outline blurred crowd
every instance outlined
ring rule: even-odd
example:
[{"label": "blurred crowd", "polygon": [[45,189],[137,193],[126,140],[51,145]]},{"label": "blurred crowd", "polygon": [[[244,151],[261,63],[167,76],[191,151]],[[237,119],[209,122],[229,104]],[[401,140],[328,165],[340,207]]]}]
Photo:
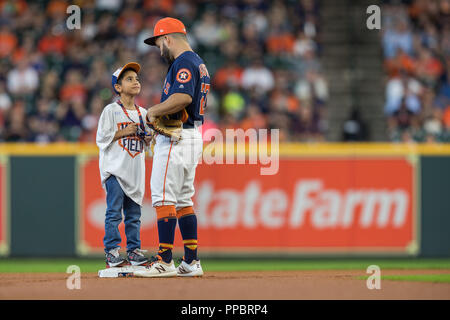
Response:
[{"label": "blurred crowd", "polygon": [[387,116],[389,133],[391,141],[412,142],[450,142],[450,0],[413,0],[411,1],[387,1],[382,10],[382,20],[384,60],[387,75],[385,112]]},{"label": "blurred crowd", "polygon": [[[223,130],[227,128],[280,128],[280,141],[318,141],[323,139],[327,127],[325,114],[328,95],[328,86],[321,69],[318,0],[226,0],[216,1],[194,0],[116,0],[76,1],[52,0],[46,1],[0,0],[0,141],[13,142],[25,141],[44,143],[58,141],[95,141],[97,123],[103,107],[115,99],[111,86],[112,71],[129,61],[137,61],[143,66],[140,76],[142,89],[136,103],[146,108],[159,102],[167,65],[162,59],[158,49],[145,45],[142,41],[152,34],[154,25],[159,18],[170,16],[181,19],[187,27],[189,41],[194,50],[204,59],[212,77],[212,88],[209,94],[204,129],[217,128]],[[81,29],[68,30],[66,22],[69,15],[66,10],[71,3],[81,7]]]}]

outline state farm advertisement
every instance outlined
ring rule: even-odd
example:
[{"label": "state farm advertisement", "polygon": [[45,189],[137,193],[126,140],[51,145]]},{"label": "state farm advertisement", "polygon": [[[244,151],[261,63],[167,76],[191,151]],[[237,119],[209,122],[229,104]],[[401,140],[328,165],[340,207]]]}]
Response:
[{"label": "state farm advertisement", "polygon": [[[404,158],[371,158],[317,157],[319,158],[280,159],[278,174],[268,176],[260,175],[260,165],[200,164],[197,169],[194,202],[198,221],[199,249],[205,252],[294,252],[302,253],[367,252],[406,252],[416,244],[416,202],[414,190],[414,166]],[[104,219],[106,207],[105,194],[101,188],[98,170],[98,159],[94,158],[82,165],[81,207],[80,241],[86,253],[101,251],[104,232]],[[155,212],[151,206],[149,189],[142,215],[142,227],[141,236],[143,248],[155,250],[158,244]],[[150,180],[151,159],[147,163],[147,188]],[[178,230],[175,245],[182,249],[181,237]],[[122,236],[125,240],[123,229],[121,225]],[[122,249],[126,246],[123,240]]]}]

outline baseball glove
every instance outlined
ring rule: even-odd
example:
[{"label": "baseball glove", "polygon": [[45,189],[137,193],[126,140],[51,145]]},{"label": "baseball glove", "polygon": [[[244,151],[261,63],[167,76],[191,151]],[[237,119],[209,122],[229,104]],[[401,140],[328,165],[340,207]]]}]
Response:
[{"label": "baseball glove", "polygon": [[181,140],[182,123],[183,124],[182,120],[177,120],[169,119],[165,115],[160,117],[155,117],[152,122],[148,121],[147,125],[156,132],[165,136],[170,137],[172,141],[177,141]]}]

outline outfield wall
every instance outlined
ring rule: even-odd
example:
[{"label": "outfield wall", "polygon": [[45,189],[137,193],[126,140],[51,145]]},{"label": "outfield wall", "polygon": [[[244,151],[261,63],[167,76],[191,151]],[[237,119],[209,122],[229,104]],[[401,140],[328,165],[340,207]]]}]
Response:
[{"label": "outfield wall", "polygon": [[[197,170],[195,204],[199,229],[199,244],[203,255],[246,255],[379,256],[417,256],[450,257],[450,146],[440,145],[355,144],[282,144],[280,148],[277,175],[261,175],[268,162],[249,164],[253,150],[246,150],[245,164],[200,164]],[[2,144],[0,148],[0,256],[89,256],[102,254],[103,223],[105,208],[105,194],[100,184],[97,147],[90,144],[59,144],[42,146],[22,144]],[[141,238],[143,247],[153,252],[158,244],[155,216],[148,191],[143,205]],[[146,178],[148,188],[152,158],[148,156]],[[176,247],[181,248],[181,239],[177,232]]]}]

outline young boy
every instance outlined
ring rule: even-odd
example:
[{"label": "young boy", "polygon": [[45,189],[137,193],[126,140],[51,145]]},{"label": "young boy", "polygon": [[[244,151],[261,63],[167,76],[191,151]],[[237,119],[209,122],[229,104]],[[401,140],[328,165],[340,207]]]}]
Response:
[{"label": "young boy", "polygon": [[120,96],[119,100],[106,106],[103,111],[99,120],[96,141],[99,148],[99,164],[102,186],[106,191],[106,199],[107,205],[105,221],[105,235],[103,240],[107,267],[119,267],[129,263],[119,255],[121,238],[118,227],[122,219],[122,208],[124,215],[125,232],[127,240],[127,259],[133,265],[144,265],[148,260],[141,249],[140,230],[141,209],[145,188],[145,152],[144,147],[149,145],[151,138],[144,134],[151,130],[145,125],[146,110],[134,104],[135,96],[139,94],[141,87],[137,76],[141,66],[133,61],[115,71],[112,77],[112,84],[114,92]]}]

